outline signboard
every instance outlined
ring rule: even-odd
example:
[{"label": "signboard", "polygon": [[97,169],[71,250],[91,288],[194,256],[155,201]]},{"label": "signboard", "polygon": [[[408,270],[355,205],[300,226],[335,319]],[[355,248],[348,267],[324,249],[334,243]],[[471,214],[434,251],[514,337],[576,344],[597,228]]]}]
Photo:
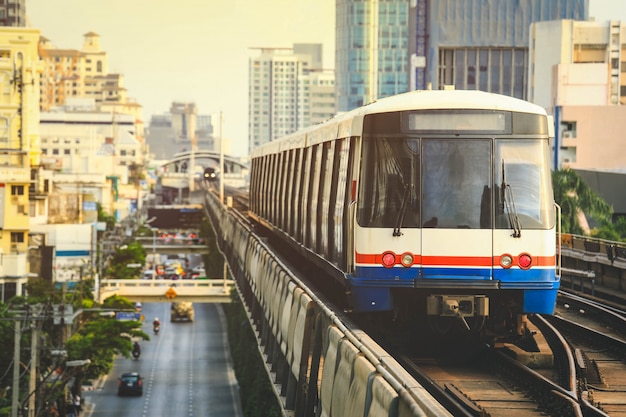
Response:
[{"label": "signboard", "polygon": [[116,315],[116,319],[120,321],[133,321],[133,320],[137,321],[141,320],[141,313],[137,312],[117,312]]},{"label": "signboard", "polygon": [[177,294],[174,289],[170,287],[166,292],[165,294],[168,299],[172,299],[176,297],[177,295]]},{"label": "signboard", "polygon": [[148,218],[156,217],[156,219],[150,223],[150,227],[161,229],[198,229],[204,215],[202,207],[191,206],[187,207],[157,208],[148,208]]}]

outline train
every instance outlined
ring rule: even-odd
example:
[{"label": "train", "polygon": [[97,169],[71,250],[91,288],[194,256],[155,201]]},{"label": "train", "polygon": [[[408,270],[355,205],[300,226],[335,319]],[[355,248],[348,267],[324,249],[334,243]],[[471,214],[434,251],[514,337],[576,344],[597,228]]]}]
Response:
[{"label": "train", "polygon": [[506,332],[522,332],[524,317],[529,314],[553,314],[559,285],[557,238],[559,215],[552,188],[550,139],[554,137],[553,119],[538,105],[508,96],[473,90],[424,90],[383,98],[251,150],[249,216],[258,224],[287,243],[297,253],[319,267],[343,289],[349,311],[356,313],[390,313],[425,320],[444,330],[451,320],[473,331]]}]

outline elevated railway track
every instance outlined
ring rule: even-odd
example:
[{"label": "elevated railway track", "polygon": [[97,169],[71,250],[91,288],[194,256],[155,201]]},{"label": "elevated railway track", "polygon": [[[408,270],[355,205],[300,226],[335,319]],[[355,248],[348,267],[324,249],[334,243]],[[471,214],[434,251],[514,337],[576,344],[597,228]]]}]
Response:
[{"label": "elevated railway track", "polygon": [[[266,246],[264,238],[255,236],[245,216],[246,196],[232,196],[228,206],[222,205],[215,194],[207,193],[205,207],[218,236],[219,245],[228,263],[246,307],[277,396],[286,412],[304,416],[315,415],[315,410],[321,407],[321,415],[343,415],[333,411],[351,408],[386,407],[387,415],[480,415],[484,416],[547,415],[600,416],[607,415],[589,393],[581,388],[587,386],[582,382],[580,351],[569,351],[568,343],[551,324],[540,317],[542,332],[553,334],[542,352],[558,364],[539,371],[531,369],[537,365],[505,351],[488,353],[487,363],[498,362],[505,382],[493,382],[507,393],[506,383],[520,379],[505,397],[488,388],[471,391],[471,377],[461,372],[458,384],[418,378],[408,363],[393,355],[359,325],[333,307],[333,303],[312,289]],[[600,292],[620,292],[604,289],[606,282],[621,283],[621,272],[614,273],[616,277],[606,281],[596,275],[604,271],[582,254],[575,254],[572,261],[569,251],[577,252],[581,249],[569,247],[565,241],[565,285],[574,285],[582,279],[581,288],[589,292],[593,288]],[[608,262],[602,262],[606,267],[621,268],[621,252],[613,247],[610,252],[595,252],[595,259],[605,256]],[[426,360],[426,374],[437,375],[431,365],[436,362]],[[375,391],[388,400],[368,397]],[[501,398],[507,398],[517,405],[508,406]],[[587,269],[576,261],[592,262]],[[364,389],[367,394],[364,398],[357,394]],[[519,399],[510,393],[519,389]],[[617,254],[611,262],[609,253]],[[493,372],[487,368],[477,372]]]}]

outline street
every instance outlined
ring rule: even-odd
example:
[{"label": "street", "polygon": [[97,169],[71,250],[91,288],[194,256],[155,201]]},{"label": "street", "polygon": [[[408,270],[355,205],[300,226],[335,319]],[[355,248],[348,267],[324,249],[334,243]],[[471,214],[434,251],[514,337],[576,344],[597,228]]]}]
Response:
[{"label": "street", "polygon": [[[143,416],[242,416],[238,386],[231,363],[223,312],[219,304],[195,303],[195,322],[170,322],[170,303],[144,303],[143,308],[144,319],[143,330],[151,336],[151,341],[141,341],[141,357],[137,360],[118,357],[115,362],[114,368],[101,387],[91,392],[84,392],[86,416],[101,417],[112,417],[137,416],[140,409]],[[118,397],[117,392],[118,377],[124,372],[139,372],[143,379],[143,395]],[[156,316],[162,322],[159,335],[153,335],[151,323]]]}]

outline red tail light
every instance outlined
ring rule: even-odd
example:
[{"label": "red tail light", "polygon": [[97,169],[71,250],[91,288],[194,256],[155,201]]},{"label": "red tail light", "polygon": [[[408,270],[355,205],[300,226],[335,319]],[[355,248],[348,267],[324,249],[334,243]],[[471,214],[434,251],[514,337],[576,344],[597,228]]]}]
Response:
[{"label": "red tail light", "polygon": [[395,263],[395,256],[393,253],[389,252],[385,253],[384,253],[382,257],[382,262],[383,266],[388,267],[388,268],[393,266]]},{"label": "red tail light", "polygon": [[528,254],[521,254],[518,259],[518,261],[520,268],[525,269],[531,268],[530,267],[532,263],[532,257]]}]

